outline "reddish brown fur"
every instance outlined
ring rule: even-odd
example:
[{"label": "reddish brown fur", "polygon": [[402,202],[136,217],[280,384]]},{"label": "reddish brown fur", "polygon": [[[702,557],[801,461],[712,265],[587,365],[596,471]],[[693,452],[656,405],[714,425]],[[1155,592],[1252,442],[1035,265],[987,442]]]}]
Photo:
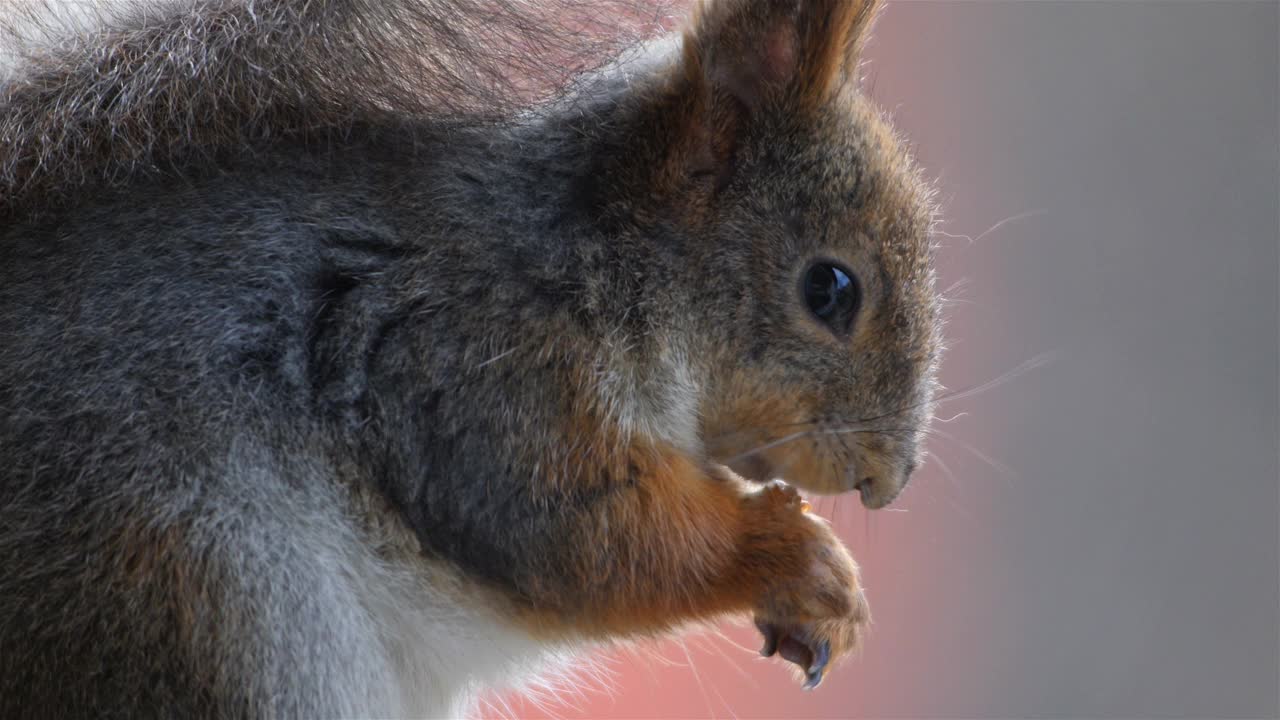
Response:
[{"label": "reddish brown fur", "polygon": [[751,611],[758,619],[792,627],[815,625],[833,640],[833,658],[851,649],[869,617],[852,560],[824,522],[805,512],[793,490],[772,486],[755,491],[723,468],[698,466],[684,454],[666,447],[630,447],[614,457],[594,458],[598,466],[629,464],[639,475],[634,489],[597,510],[602,516],[590,526],[573,560],[577,576],[556,585],[567,597],[545,596],[541,599],[552,607],[521,613],[521,621],[540,636],[579,635],[608,638],[657,633],[676,624]]}]

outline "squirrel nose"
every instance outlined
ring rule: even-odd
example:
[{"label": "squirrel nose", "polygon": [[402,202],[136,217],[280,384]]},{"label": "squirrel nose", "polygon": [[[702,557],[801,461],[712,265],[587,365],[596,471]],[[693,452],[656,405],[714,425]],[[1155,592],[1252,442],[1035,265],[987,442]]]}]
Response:
[{"label": "squirrel nose", "polygon": [[889,474],[867,475],[854,484],[854,488],[859,492],[862,504],[868,509],[879,509],[888,505],[897,497],[907,480],[909,473],[903,473],[899,478]]}]

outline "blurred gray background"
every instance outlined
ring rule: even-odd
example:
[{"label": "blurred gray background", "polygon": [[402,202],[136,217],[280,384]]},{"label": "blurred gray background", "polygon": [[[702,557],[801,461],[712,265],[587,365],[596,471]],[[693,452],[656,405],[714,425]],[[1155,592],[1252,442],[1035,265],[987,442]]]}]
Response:
[{"label": "blurred gray background", "polygon": [[[968,487],[989,530],[998,592],[988,620],[988,693],[965,707],[939,697],[927,713],[1020,717],[1276,717],[1280,712],[1280,494],[1280,316],[1280,224],[1277,3],[1271,2],[1148,2],[898,2],[888,8],[871,75],[928,169],[939,173],[950,233],[977,235],[1005,217],[1021,215],[975,242],[944,238],[943,277],[967,281],[952,312],[958,376],[970,379],[1052,350],[1049,364],[939,414],[968,409],[972,443],[1012,470],[1013,479]],[[959,450],[943,443],[938,448],[944,460]]]}]

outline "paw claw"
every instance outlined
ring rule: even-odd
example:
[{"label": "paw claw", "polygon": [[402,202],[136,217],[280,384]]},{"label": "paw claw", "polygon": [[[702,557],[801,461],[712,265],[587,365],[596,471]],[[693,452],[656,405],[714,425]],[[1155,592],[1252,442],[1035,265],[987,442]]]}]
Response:
[{"label": "paw claw", "polygon": [[804,669],[811,665],[813,658],[813,653],[804,637],[786,633],[782,638],[779,644],[779,655],[784,659]]},{"label": "paw claw", "polygon": [[832,656],[831,643],[829,639],[819,639],[813,635],[811,630],[799,627],[787,628],[768,621],[757,619],[754,623],[765,639],[760,653],[764,657],[778,656],[798,666],[804,673],[803,689],[810,690],[818,687],[823,680]]},{"label": "paw claw", "polygon": [[820,641],[814,651],[813,660],[806,671],[806,680],[803,687],[808,690],[818,687],[822,681],[830,658],[830,643],[826,641]]},{"label": "paw claw", "polygon": [[783,510],[797,514],[784,516],[797,537],[788,537],[789,546],[797,549],[796,554],[787,556],[787,572],[770,581],[755,602],[753,619],[763,638],[761,656],[779,657],[794,665],[800,672],[800,680],[806,690],[816,688],[822,683],[829,668],[856,649],[869,621],[865,597],[859,585],[857,566],[828,524],[817,518],[804,516],[804,503],[798,492],[782,483],[768,484],[750,498],[760,503],[753,511],[772,513],[771,522]]},{"label": "paw claw", "polygon": [[811,690],[815,689],[820,685],[823,678],[823,672],[820,670],[816,671],[812,671],[806,674],[806,680],[802,686],[802,689],[807,690]]},{"label": "paw claw", "polygon": [[762,634],[764,638],[764,644],[760,652],[763,657],[771,657],[777,652],[780,636],[779,630],[774,625],[757,621],[756,626]]}]

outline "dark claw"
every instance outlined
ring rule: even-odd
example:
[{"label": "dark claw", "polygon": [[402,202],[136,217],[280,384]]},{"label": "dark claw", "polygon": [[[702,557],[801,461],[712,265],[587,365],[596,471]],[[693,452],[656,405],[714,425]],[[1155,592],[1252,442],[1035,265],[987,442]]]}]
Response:
[{"label": "dark claw", "polygon": [[830,658],[830,646],[828,641],[820,641],[815,649],[813,659],[806,672],[806,680],[803,687],[807,690],[813,689],[819,686],[822,681],[824,674]]},{"label": "dark claw", "polygon": [[762,634],[764,638],[764,645],[760,652],[763,657],[772,657],[777,651],[780,638],[780,633],[776,626],[758,621],[757,620],[756,625],[758,629]]},{"label": "dark claw", "polygon": [[771,623],[756,620],[755,625],[764,637],[764,645],[760,652],[763,657],[770,657],[776,654],[802,668],[805,673],[804,689],[809,690],[818,687],[822,681],[830,659],[830,643],[825,640],[813,642],[805,631],[794,634],[786,631]]},{"label": "dark claw", "polygon": [[801,636],[786,634],[781,637],[777,653],[784,659],[797,665],[802,669],[808,668],[812,664],[813,653],[805,639]]}]

